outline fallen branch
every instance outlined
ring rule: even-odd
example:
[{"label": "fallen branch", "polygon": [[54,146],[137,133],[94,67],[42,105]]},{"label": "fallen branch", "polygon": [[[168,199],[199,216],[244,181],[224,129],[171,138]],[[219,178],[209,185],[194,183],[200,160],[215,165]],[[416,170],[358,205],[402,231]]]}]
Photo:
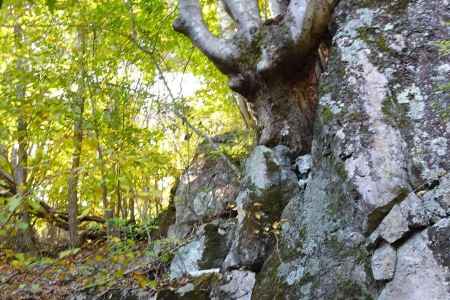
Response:
[{"label": "fallen branch", "polygon": [[[31,211],[32,215],[39,218],[45,219],[56,226],[63,229],[68,230],[68,214],[65,212],[57,211],[46,203],[42,201],[39,201],[39,209]],[[86,222],[94,222],[104,224],[105,222],[104,218],[97,216],[80,216],[78,219],[79,224]]]}]

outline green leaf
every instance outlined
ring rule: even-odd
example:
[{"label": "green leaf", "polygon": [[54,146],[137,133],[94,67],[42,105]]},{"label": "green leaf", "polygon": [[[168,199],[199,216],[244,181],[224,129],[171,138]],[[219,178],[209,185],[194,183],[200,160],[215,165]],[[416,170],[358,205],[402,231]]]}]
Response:
[{"label": "green leaf", "polygon": [[22,202],[22,198],[20,196],[16,195],[17,196],[12,197],[8,203],[8,209],[11,213],[15,211],[21,204]]},{"label": "green leaf", "polygon": [[39,284],[32,284],[31,287],[30,291],[33,293],[39,293],[41,290],[41,288]]},{"label": "green leaf", "polygon": [[56,0],[46,0],[46,4],[48,7],[51,13],[52,12],[53,12],[55,8],[56,4]]},{"label": "green leaf", "polygon": [[28,229],[29,225],[29,224],[24,222],[20,222],[17,226],[20,230],[24,231]]}]

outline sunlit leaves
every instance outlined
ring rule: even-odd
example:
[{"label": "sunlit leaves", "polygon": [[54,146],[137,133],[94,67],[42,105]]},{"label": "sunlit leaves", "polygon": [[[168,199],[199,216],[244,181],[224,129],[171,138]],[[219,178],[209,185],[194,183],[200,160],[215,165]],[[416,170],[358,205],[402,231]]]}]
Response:
[{"label": "sunlit leaves", "polygon": [[[119,198],[127,206],[130,199],[134,199],[136,220],[143,223],[166,203],[171,185],[190,162],[200,141],[173,113],[174,109],[181,111],[193,125],[212,136],[244,127],[239,112],[227,86],[226,79],[189,41],[173,31],[171,25],[177,13],[174,3],[159,0],[109,1],[36,0],[31,1],[4,1],[0,16],[0,80],[8,84],[0,84],[0,145],[6,149],[7,156],[0,156],[0,168],[12,173],[13,153],[17,147],[18,138],[17,121],[20,115],[26,122],[26,141],[29,154],[27,165],[26,203],[17,197],[12,197],[0,205],[0,223],[14,213],[7,230],[15,230],[22,226],[15,212],[23,207],[33,211],[39,211],[39,201],[43,201],[61,212],[67,208],[67,182],[73,149],[73,122],[76,116],[71,104],[77,96],[85,98],[84,131],[80,168],[79,201],[79,217],[90,215],[103,215],[103,195],[106,187],[106,197],[119,220],[123,217],[119,211]],[[173,101],[166,93],[155,92],[153,88],[156,82],[155,59],[166,74],[189,75],[200,78],[201,86],[191,95]],[[242,142],[220,149],[234,159],[239,160],[246,151],[249,139],[242,134]],[[207,1],[204,6],[205,19],[212,28],[218,28],[215,12],[215,1]],[[81,55],[76,43],[76,29],[82,26],[86,31],[87,45],[85,53]],[[154,58],[141,51],[131,39],[133,29],[137,32],[139,43],[153,50]],[[13,27],[17,22],[21,25],[24,37],[21,43],[16,42]],[[190,76],[174,76],[170,84],[177,87],[188,84],[190,80],[179,80]],[[80,96],[77,84],[82,76],[86,87]],[[18,84],[26,90],[25,97],[17,97]],[[22,59],[27,67],[19,71],[16,63]],[[95,226],[89,223],[83,229]],[[36,227],[45,227],[38,222]],[[132,15],[136,24],[133,28]]]},{"label": "sunlit leaves", "polygon": [[13,196],[15,197],[11,197],[8,202],[8,209],[11,213],[15,211],[19,206],[22,202],[22,198],[19,196]]}]

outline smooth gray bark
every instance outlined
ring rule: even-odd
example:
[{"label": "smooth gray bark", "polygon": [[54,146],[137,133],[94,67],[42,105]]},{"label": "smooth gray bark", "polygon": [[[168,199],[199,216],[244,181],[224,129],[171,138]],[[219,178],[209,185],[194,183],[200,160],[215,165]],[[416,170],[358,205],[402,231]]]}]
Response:
[{"label": "smooth gray bark", "polygon": [[269,0],[269,5],[271,13],[272,16],[275,17],[281,15],[285,13],[289,4],[289,1],[287,0]]},{"label": "smooth gray bark", "polygon": [[[222,35],[222,38],[214,37],[208,29],[202,18],[199,0],[179,0],[179,17],[174,23],[174,29],[187,36],[229,79],[229,85],[232,90],[242,95],[255,112],[259,135],[259,143],[267,145],[284,144],[294,149],[295,152],[308,152],[311,143],[312,129],[312,118],[315,113],[315,89],[317,80],[316,67],[319,45],[327,38],[328,24],[335,4],[335,0],[294,0],[289,3],[285,1],[272,1],[271,5],[278,15],[272,19],[261,22],[261,18],[255,1],[233,0],[223,0],[228,15],[235,21],[236,30]],[[302,132],[301,136],[294,137],[294,132]],[[292,94],[292,90],[298,91]],[[222,12],[219,16],[224,17]]]},{"label": "smooth gray bark", "polygon": [[248,0],[244,1],[240,0],[221,0],[224,2],[226,10],[227,10],[232,18],[238,23],[239,29],[251,34],[256,32],[261,23],[261,19],[259,14],[259,10],[257,0]]}]

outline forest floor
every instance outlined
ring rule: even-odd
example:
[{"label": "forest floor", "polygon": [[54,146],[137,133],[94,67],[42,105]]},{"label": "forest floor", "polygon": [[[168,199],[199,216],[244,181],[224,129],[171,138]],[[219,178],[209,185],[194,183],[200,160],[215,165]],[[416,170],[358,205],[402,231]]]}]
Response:
[{"label": "forest floor", "polygon": [[56,252],[46,256],[33,256],[6,249],[0,249],[0,300],[42,299],[50,300],[55,299],[65,299],[73,295],[87,293],[95,298],[100,298],[112,290],[121,288],[146,290],[150,293],[158,288],[171,284],[167,278],[167,264],[170,259],[170,251],[160,251],[155,253],[155,247],[150,247],[146,241],[122,240],[113,238],[108,241],[100,241],[88,243],[79,248]]}]

